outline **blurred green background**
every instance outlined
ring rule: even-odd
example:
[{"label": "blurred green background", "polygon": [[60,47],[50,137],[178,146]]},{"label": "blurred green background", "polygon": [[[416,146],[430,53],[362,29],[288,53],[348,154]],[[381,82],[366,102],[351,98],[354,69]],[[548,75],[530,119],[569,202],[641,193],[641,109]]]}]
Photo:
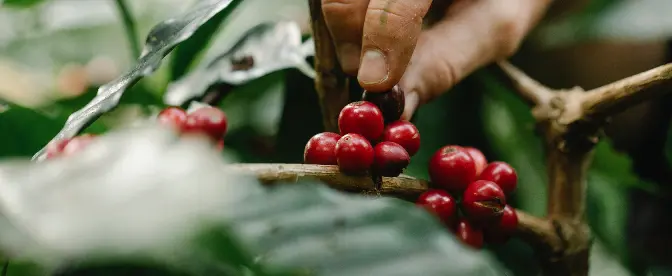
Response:
[{"label": "blurred green background", "polygon": [[[6,0],[0,10],[0,98],[11,107],[0,112],[0,158],[29,157],[47,143],[63,125],[69,114],[86,104],[95,94],[97,87],[116,78],[136,61],[115,0],[57,0],[35,1]],[[666,275],[672,241],[668,188],[667,140],[670,121],[669,99],[641,105],[614,118],[614,122],[606,131],[608,137],[598,144],[588,183],[588,218],[595,236],[590,275]],[[637,73],[672,60],[668,39],[672,33],[672,19],[664,12],[672,10],[672,0],[622,1],[594,0],[558,5],[546,21],[533,33],[513,60],[534,77],[556,89],[578,85],[588,89]],[[407,174],[427,179],[426,163],[435,150],[446,144],[470,145],[482,149],[489,159],[509,162],[518,170],[520,185],[512,201],[514,206],[537,215],[544,215],[546,207],[546,179],[540,139],[534,134],[534,121],[526,105],[485,70],[480,70],[434,102],[420,108],[414,119],[422,135],[422,150],[414,157]],[[228,114],[230,127],[224,154],[240,162],[276,162],[301,163],[304,144],[314,134],[321,131],[321,116],[311,79],[293,69],[273,73],[235,89],[220,105]],[[150,115],[161,107],[161,96],[170,81],[178,78],[199,62],[224,52],[247,29],[262,22],[294,19],[308,33],[307,1],[303,0],[245,0],[228,16],[219,16],[203,27],[203,31],[173,51],[158,71],[135,85],[122,99],[122,105],[87,128],[86,132],[99,133]],[[146,34],[155,24],[188,8],[195,1],[175,0],[127,1],[137,32],[135,39],[142,42]],[[527,245],[515,240],[502,247],[490,248],[500,261],[518,275],[535,275],[538,270],[533,252]]]}]

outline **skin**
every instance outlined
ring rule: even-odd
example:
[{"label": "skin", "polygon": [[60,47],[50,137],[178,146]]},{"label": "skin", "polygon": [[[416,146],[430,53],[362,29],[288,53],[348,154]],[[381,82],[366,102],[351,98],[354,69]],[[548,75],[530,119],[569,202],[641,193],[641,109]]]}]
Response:
[{"label": "skin", "polygon": [[[397,82],[406,93],[406,105],[403,119],[410,119],[418,106],[440,95],[475,70],[494,61],[506,58],[515,52],[526,34],[543,16],[552,0],[454,0],[447,6],[448,0],[436,0],[433,7],[432,0],[322,0],[323,13],[336,47],[339,60],[346,73],[357,77],[361,87],[372,92],[389,91]],[[423,20],[432,7],[431,14],[440,14],[440,20],[428,28],[423,28]]]}]

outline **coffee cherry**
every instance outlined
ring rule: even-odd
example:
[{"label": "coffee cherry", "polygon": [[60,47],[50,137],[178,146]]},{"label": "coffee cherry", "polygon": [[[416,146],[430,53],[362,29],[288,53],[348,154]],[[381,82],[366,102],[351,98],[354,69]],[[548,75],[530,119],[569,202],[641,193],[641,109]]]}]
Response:
[{"label": "coffee cherry", "polygon": [[420,135],[418,130],[415,125],[410,122],[406,121],[396,121],[387,125],[384,131],[383,136],[383,140],[386,141],[394,142],[404,147],[410,156],[414,155],[418,152],[420,145]]},{"label": "coffee cherry", "polygon": [[379,108],[372,103],[364,101],[358,101],[346,105],[341,111],[338,118],[338,123],[341,136],[342,135],[353,133],[359,134],[361,135],[370,141],[376,141],[381,138],[384,128],[384,123],[382,114]]},{"label": "coffee cherry", "polygon": [[371,166],[373,164],[374,154],[373,148],[368,140],[364,136],[354,133],[350,133],[341,137],[336,144],[335,151],[338,166],[341,171],[348,174],[364,174]]},{"label": "coffee cherry", "polygon": [[374,147],[374,157],[373,170],[381,176],[390,177],[395,177],[401,174],[405,168],[410,164],[410,156],[403,147],[396,143],[392,142],[381,142]]},{"label": "coffee cherry", "polygon": [[416,205],[423,208],[427,210],[433,214],[437,217],[445,224],[449,226],[453,226],[456,220],[457,216],[457,209],[456,200],[448,193],[442,190],[429,190],[420,195],[420,196],[416,202]]},{"label": "coffee cherry", "polygon": [[90,143],[94,141],[95,137],[94,135],[90,134],[82,134],[84,135],[77,136],[72,138],[64,147],[62,151],[62,155],[65,156],[69,156],[78,152],[82,150],[87,147]]},{"label": "coffee cherry", "polygon": [[456,235],[463,243],[468,245],[474,248],[479,249],[483,247],[484,241],[483,231],[473,225],[468,221],[463,218],[459,220],[456,229]]},{"label": "coffee cherry", "polygon": [[499,185],[506,194],[512,193],[516,188],[518,179],[517,174],[514,168],[508,164],[504,162],[495,161],[486,166],[478,179],[491,181]]},{"label": "coffee cherry", "polygon": [[503,210],[502,215],[500,219],[494,222],[484,229],[484,234],[485,240],[489,243],[496,244],[500,244],[504,243],[514,234],[517,229],[518,223],[518,217],[516,211],[510,205],[506,205]]},{"label": "coffee cherry", "polygon": [[182,109],[178,107],[168,107],[160,112],[157,116],[157,121],[161,124],[166,125],[170,125],[174,127],[179,130],[181,130],[185,123],[187,119],[187,113]]},{"label": "coffee cherry", "polygon": [[479,180],[470,184],[464,192],[461,204],[463,210],[471,220],[481,222],[491,221],[500,217],[506,204],[506,200],[504,192],[498,185],[493,182],[485,180]]},{"label": "coffee cherry", "polygon": [[188,114],[183,127],[183,132],[188,134],[195,133],[203,133],[210,137],[213,141],[217,141],[225,135],[227,128],[227,118],[225,113],[219,109],[214,107],[202,107]]},{"label": "coffee cherry", "polygon": [[341,136],[338,134],[330,132],[324,132],[315,135],[309,139],[304,149],[304,163],[308,164],[331,165],[337,165],[337,162],[335,152],[336,145]]},{"label": "coffee cherry", "polygon": [[48,159],[52,159],[62,154],[63,150],[68,143],[69,143],[71,139],[61,139],[63,140],[54,141],[49,143],[46,147],[46,158]]},{"label": "coffee cherry", "polygon": [[479,176],[488,164],[486,158],[482,152],[476,148],[472,147],[463,147],[469,154],[472,158],[473,159],[476,166],[476,175]]},{"label": "coffee cherry", "polygon": [[430,178],[433,184],[444,189],[451,191],[463,191],[476,177],[476,170],[474,161],[468,153],[462,148],[458,146],[445,146],[437,151],[430,160],[429,169]]},{"label": "coffee cherry", "polygon": [[381,111],[383,115],[385,123],[387,123],[398,120],[402,115],[404,110],[405,104],[405,94],[397,84],[391,90],[383,92],[372,92],[364,91],[362,95],[362,100],[370,102],[376,105]]}]

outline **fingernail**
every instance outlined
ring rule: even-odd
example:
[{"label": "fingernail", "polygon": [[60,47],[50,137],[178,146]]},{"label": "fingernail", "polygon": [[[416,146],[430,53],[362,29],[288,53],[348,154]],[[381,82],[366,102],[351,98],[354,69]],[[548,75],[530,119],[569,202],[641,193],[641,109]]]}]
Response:
[{"label": "fingernail", "polygon": [[402,116],[402,118],[406,120],[410,120],[415,112],[419,104],[419,97],[417,92],[413,91],[411,92],[406,94],[405,97],[405,105],[404,112]]},{"label": "fingernail", "polygon": [[378,50],[370,49],[365,52],[362,58],[362,62],[359,71],[358,75],[358,79],[361,83],[368,84],[373,84],[380,83],[386,80],[388,76],[389,71],[385,56],[382,52]]},{"label": "fingernail", "polygon": [[341,46],[339,50],[339,58],[342,67],[345,72],[349,72],[356,73],[359,66],[360,56],[361,52],[361,48],[357,45],[348,43]]}]

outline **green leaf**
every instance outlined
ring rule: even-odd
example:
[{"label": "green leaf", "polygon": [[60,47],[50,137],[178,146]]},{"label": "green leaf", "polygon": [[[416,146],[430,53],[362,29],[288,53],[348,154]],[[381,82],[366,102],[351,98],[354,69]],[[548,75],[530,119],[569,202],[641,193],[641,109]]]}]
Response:
[{"label": "green leaf", "polygon": [[150,128],[135,128],[111,133],[101,137],[75,156],[36,164],[28,161],[0,163],[0,203],[3,207],[0,219],[0,247],[19,261],[35,263],[52,270],[89,263],[105,263],[109,267],[123,265],[118,260],[146,260],[146,266],[160,267],[191,275],[442,275],[508,275],[505,271],[484,252],[473,250],[463,245],[427,212],[407,202],[390,198],[373,199],[334,191],[321,184],[311,183],[265,187],[252,178],[228,170],[224,162],[205,140],[177,138],[175,134],[164,129]]},{"label": "green leaf", "polygon": [[[65,116],[51,116],[47,114],[15,105],[11,105],[4,112],[0,112],[0,144],[0,157],[23,157],[30,156],[44,146],[54,134],[58,132],[59,127],[66,118]],[[99,133],[105,130],[105,127],[100,124],[95,124],[86,130],[93,133]]]},{"label": "green leaf", "polygon": [[21,8],[25,8],[33,6],[40,3],[44,2],[44,0],[4,0],[4,2],[0,0],[0,6],[12,7]]},{"label": "green leaf", "polygon": [[242,37],[238,38],[233,46],[200,64],[198,68],[170,84],[164,96],[164,101],[170,105],[185,105],[189,100],[202,98],[214,85],[223,83],[236,86],[244,84],[273,72],[291,68],[296,68],[310,76],[315,76],[314,70],[305,60],[313,48],[312,42],[302,43],[300,27],[296,22],[277,22],[260,24],[248,30]]},{"label": "green leaf", "polygon": [[170,64],[171,69],[170,72],[172,80],[175,80],[183,76],[194,63],[198,56],[202,53],[219,29],[222,23],[235,9],[242,0],[237,1],[233,1],[226,10],[216,15],[210,20],[204,24],[188,39],[178,45],[171,55],[172,57]]},{"label": "green leaf", "polygon": [[559,20],[552,21],[541,25],[533,37],[546,46],[557,47],[589,40],[625,40],[636,41],[663,40],[669,38],[672,34],[672,21],[668,11],[672,9],[672,2],[656,0],[641,0],[636,2],[619,0],[594,0],[588,2],[584,9]]},{"label": "green leaf", "polygon": [[535,121],[531,114],[528,106],[514,93],[506,88],[488,72],[484,70],[477,73],[475,77],[481,81],[486,92],[483,103],[484,107],[484,125],[493,150],[500,159],[509,163],[515,168],[519,177],[519,182],[516,194],[516,202],[518,207],[536,215],[544,215],[546,211],[546,202],[545,198],[547,193],[546,187],[547,179],[545,172],[545,161],[543,157],[543,143],[535,133]]},{"label": "green leaf", "polygon": [[[57,140],[73,137],[103,114],[115,108],[118,104],[125,91],[143,77],[152,73],[159,67],[163,58],[178,44],[187,39],[201,26],[220,12],[226,9],[234,0],[208,0],[197,2],[193,8],[178,18],[168,19],[155,26],[148,34],[143,52],[136,65],[132,69],[115,80],[100,87],[96,97],[84,107],[71,115],[62,129],[52,140]],[[44,158],[44,148],[33,157],[38,160]]]}]

